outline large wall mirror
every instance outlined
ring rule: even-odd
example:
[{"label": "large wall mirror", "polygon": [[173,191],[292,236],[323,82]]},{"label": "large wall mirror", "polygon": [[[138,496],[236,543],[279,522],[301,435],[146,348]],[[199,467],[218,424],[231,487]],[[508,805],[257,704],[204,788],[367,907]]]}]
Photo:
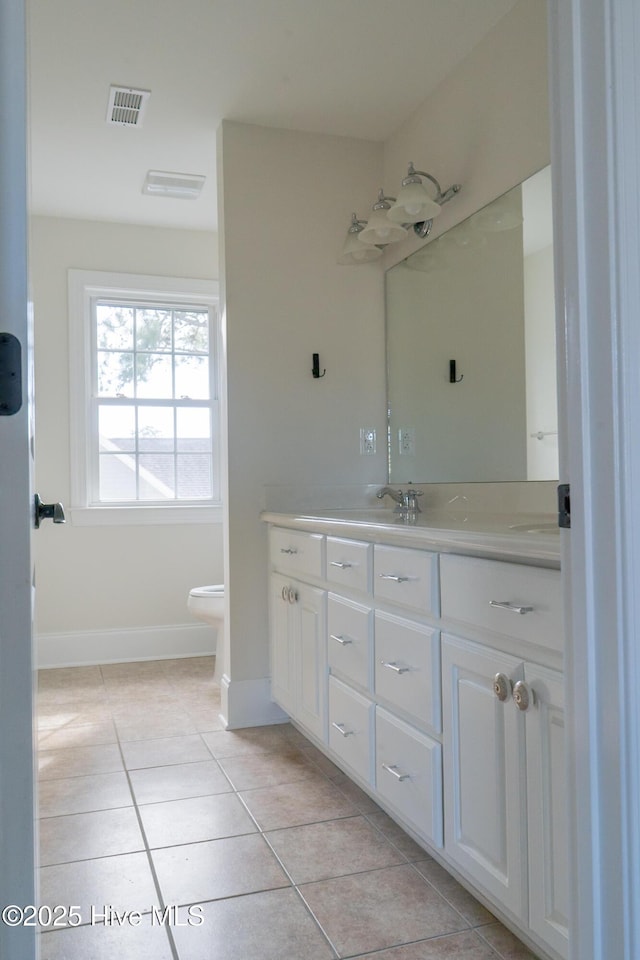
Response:
[{"label": "large wall mirror", "polygon": [[552,480],[558,479],[558,455],[555,326],[550,168],[546,168],[386,272],[387,360],[389,422],[389,478],[392,483]]}]

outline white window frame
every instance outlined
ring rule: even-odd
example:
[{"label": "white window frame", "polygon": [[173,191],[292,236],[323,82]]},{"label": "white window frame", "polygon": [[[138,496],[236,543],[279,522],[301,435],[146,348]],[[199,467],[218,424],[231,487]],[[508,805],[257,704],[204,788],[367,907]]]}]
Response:
[{"label": "white window frame", "polygon": [[[220,477],[221,467],[219,387],[220,379],[221,337],[219,309],[219,284],[215,281],[79,270],[68,270],[69,320],[71,499],[70,522],[79,525],[126,524],[178,524],[222,521],[222,505],[220,499]],[[98,440],[97,426],[92,415],[92,398],[95,343],[93,333],[93,302],[110,298],[167,304],[205,306],[212,309],[212,330],[210,348],[213,393],[211,398],[213,437],[214,495],[212,500],[158,503],[129,502],[109,504],[95,500]]]}]

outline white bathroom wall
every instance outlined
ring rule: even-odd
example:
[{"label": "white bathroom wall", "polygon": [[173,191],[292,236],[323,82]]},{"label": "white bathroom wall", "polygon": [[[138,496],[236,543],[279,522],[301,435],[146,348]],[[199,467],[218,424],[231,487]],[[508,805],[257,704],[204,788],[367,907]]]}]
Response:
[{"label": "white bathroom wall", "polygon": [[[229,469],[227,564],[228,609],[225,651],[231,682],[224,694],[223,708],[233,727],[275,719],[268,706],[267,532],[258,519],[264,484],[375,483],[385,479],[385,380],[382,264],[338,268],[336,258],[351,211],[364,217],[379,186],[395,190],[410,160],[434,173],[446,187],[455,180],[463,183],[463,192],[442,212],[436,233],[463,219],[549,162],[546,38],[546,3],[542,0],[522,0],[385,145],[224,122],[219,133],[219,194],[228,363]],[[377,456],[363,459],[358,452],[358,430],[363,425],[378,429]],[[388,251],[384,265],[392,265],[420,245],[409,240]],[[316,381],[310,375],[311,353],[318,352],[327,377]]]},{"label": "white bathroom wall", "polygon": [[[52,663],[161,655],[212,649],[212,633],[192,620],[186,609],[186,597],[191,586],[223,580],[222,524],[78,527],[69,522],[62,526],[44,525],[34,536],[37,584],[37,632],[42,662]],[[36,488],[44,499],[70,503],[67,271],[72,268],[208,279],[217,278],[217,234],[138,227],[128,225],[35,217],[31,225],[31,277],[35,316],[36,454]]]},{"label": "white bathroom wall", "polygon": [[[385,476],[384,320],[382,268],[376,263],[350,268],[336,264],[353,209],[361,213],[377,192],[381,174],[381,146],[367,142],[224,122],[219,133],[219,160],[222,255],[226,309],[228,436],[228,496],[229,538],[227,548],[228,625],[232,641],[226,664],[231,676],[226,713],[232,726],[268,719],[267,530],[259,518],[266,484],[297,485],[382,482]],[[376,456],[359,455],[359,428],[376,427],[379,447]],[[311,371],[313,353],[318,352],[327,376],[314,380]]]},{"label": "white bathroom wall", "polygon": [[[461,183],[462,189],[434,221],[433,238],[472,214],[549,163],[550,155],[547,72],[547,0],[521,0],[512,9],[384,145],[384,188],[389,194],[397,190],[410,162],[436,176],[444,190],[453,183]],[[384,257],[387,266],[398,262],[423,243],[414,238],[391,246]]]}]

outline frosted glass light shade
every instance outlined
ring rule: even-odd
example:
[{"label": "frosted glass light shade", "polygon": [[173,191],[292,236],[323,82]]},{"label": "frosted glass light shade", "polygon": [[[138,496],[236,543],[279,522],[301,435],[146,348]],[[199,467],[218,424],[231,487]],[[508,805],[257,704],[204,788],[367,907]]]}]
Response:
[{"label": "frosted glass light shade", "polygon": [[416,223],[435,218],[441,211],[441,207],[431,198],[426,188],[422,182],[411,182],[401,187],[397,199],[388,212],[388,219],[396,223]]},{"label": "frosted glass light shade", "polygon": [[359,235],[360,239],[363,244],[386,244],[396,242],[406,238],[407,234],[406,230],[402,227],[392,222],[388,217],[389,209],[387,208],[373,209],[367,225]]},{"label": "frosted glass light shade", "polygon": [[481,231],[494,232],[500,232],[514,229],[523,223],[523,217],[520,209],[509,203],[509,197],[494,202],[490,204],[471,218],[473,227]]},{"label": "frosted glass light shade", "polygon": [[349,231],[343,248],[337,262],[342,265],[353,265],[368,262],[376,259],[380,257],[383,252],[378,247],[362,243],[360,239],[362,231],[356,232]]}]

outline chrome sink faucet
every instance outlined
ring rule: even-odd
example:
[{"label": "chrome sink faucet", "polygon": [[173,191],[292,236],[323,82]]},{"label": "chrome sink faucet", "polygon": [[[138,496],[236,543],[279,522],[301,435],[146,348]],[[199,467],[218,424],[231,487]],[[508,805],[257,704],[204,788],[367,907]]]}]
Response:
[{"label": "chrome sink faucet", "polygon": [[378,499],[383,499],[385,495],[390,496],[398,505],[395,512],[399,513],[405,518],[416,514],[421,511],[417,501],[417,497],[422,496],[422,491],[411,489],[404,491],[402,489],[396,490],[388,486],[385,486],[378,490],[376,495]]},{"label": "chrome sink faucet", "polygon": [[389,496],[399,505],[403,504],[404,500],[404,495],[402,490],[395,490],[388,486],[385,486],[376,492],[377,499],[383,499],[385,495]]}]

